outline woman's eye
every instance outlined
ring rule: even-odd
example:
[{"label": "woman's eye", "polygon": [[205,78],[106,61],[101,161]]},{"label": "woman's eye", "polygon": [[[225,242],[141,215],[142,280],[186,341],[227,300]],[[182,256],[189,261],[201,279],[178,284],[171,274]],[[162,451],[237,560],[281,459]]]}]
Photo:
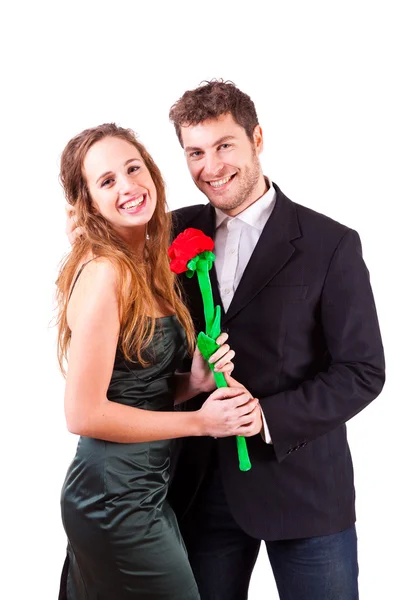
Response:
[{"label": "woman's eye", "polygon": [[101,187],[104,187],[108,185],[113,181],[111,180],[113,179],[109,178],[105,180],[101,183]]},{"label": "woman's eye", "polygon": [[128,168],[128,173],[136,172],[141,167],[137,166],[132,166]]}]

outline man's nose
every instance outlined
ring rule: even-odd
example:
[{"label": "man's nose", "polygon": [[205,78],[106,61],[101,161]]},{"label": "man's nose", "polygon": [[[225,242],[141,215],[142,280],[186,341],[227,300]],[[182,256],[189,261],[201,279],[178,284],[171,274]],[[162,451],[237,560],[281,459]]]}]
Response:
[{"label": "man's nose", "polygon": [[203,174],[207,175],[210,179],[215,177],[219,175],[224,168],[224,164],[216,153],[210,153],[205,155],[205,160]]}]

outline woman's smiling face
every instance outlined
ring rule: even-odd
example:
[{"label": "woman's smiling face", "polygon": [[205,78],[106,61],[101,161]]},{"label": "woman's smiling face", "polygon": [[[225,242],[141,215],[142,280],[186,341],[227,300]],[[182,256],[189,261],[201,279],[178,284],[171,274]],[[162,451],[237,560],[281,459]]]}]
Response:
[{"label": "woman's smiling face", "polygon": [[92,202],[102,216],[109,221],[117,232],[126,239],[137,237],[137,234],[143,231],[153,215],[156,206],[157,196],[155,185],[140,153],[134,145],[119,137],[105,137],[90,147],[83,162],[83,174],[86,180]]}]

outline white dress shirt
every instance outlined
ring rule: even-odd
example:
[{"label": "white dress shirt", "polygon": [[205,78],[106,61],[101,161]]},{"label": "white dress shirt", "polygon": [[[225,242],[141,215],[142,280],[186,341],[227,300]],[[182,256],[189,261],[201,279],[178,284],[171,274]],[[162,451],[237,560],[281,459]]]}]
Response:
[{"label": "white dress shirt", "polygon": [[[241,213],[234,217],[230,217],[216,207],[215,264],[216,272],[221,299],[226,313],[248,263],[264,228],[273,210],[276,200],[276,193],[270,180],[267,178],[269,189],[264,195]],[[264,425],[265,442],[271,443],[271,439],[264,415],[262,413]]]}]

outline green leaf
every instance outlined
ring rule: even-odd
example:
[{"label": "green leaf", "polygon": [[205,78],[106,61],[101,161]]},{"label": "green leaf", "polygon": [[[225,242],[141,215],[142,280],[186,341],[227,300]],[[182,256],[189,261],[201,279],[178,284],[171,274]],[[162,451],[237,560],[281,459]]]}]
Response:
[{"label": "green leaf", "polygon": [[200,332],[198,335],[197,343],[200,351],[203,357],[208,361],[211,356],[219,347],[215,340],[208,336],[204,332]]},{"label": "green leaf", "polygon": [[220,335],[221,331],[221,307],[218,305],[215,307],[214,320],[209,333],[209,336],[215,340]]}]

